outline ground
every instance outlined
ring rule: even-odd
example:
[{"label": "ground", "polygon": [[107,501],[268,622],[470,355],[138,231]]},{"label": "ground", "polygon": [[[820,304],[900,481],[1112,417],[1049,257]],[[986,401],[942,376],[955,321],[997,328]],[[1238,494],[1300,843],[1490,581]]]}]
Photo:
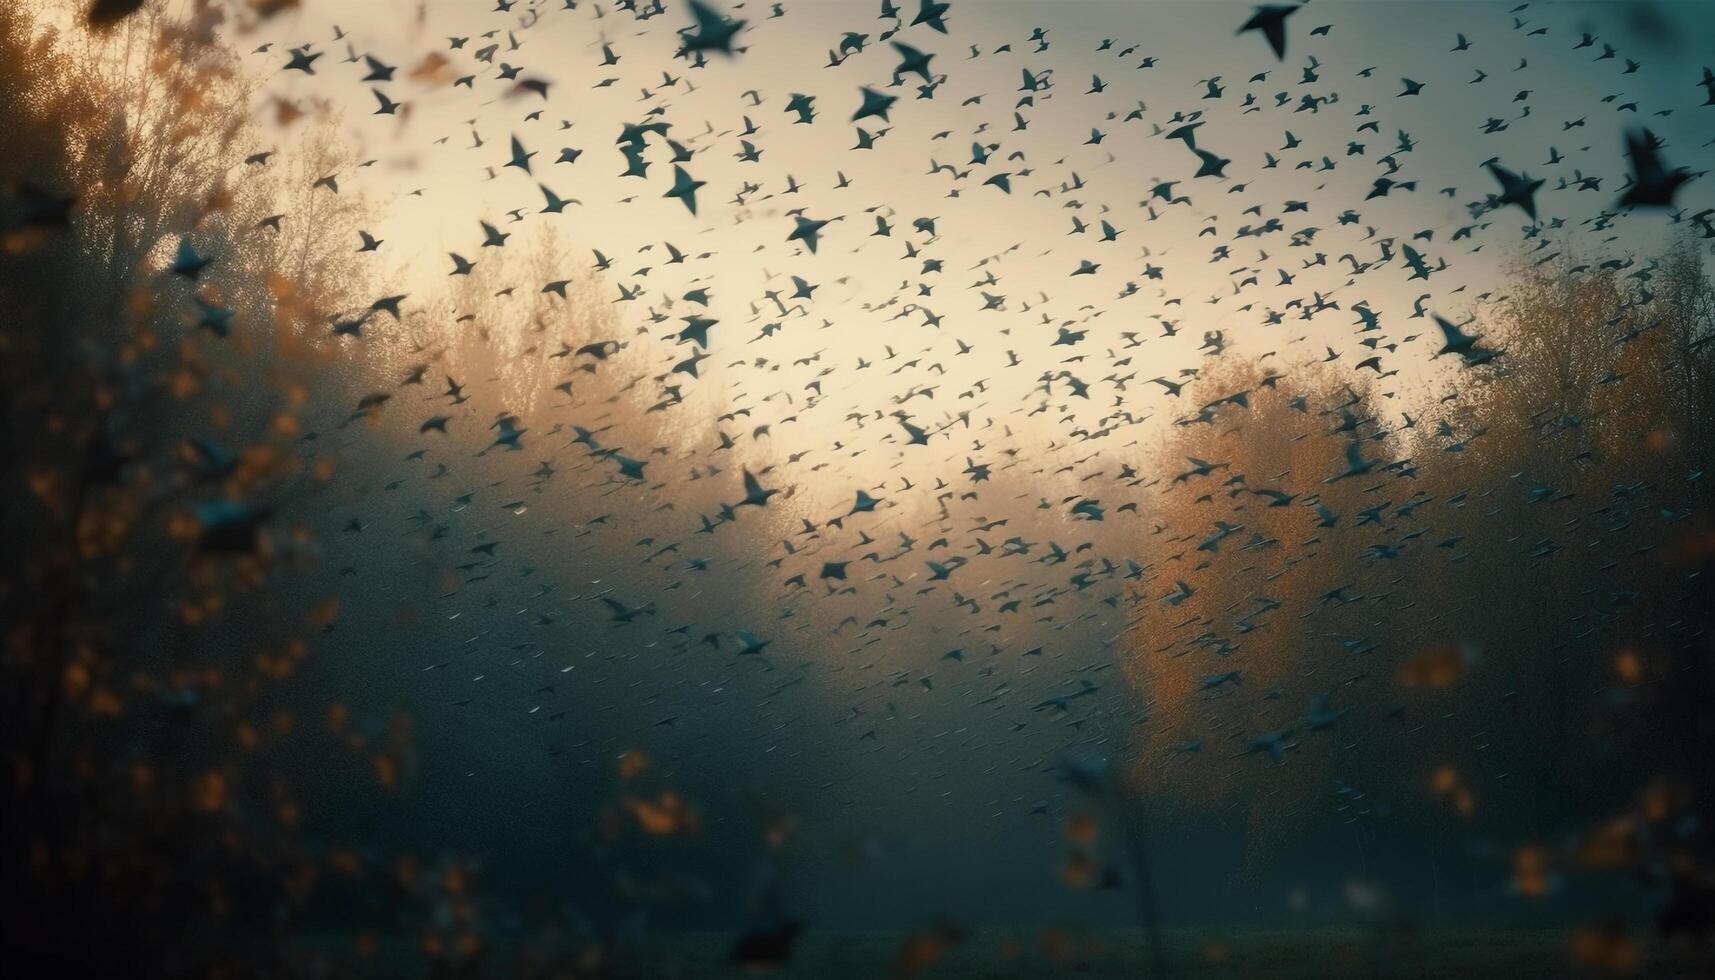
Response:
[{"label": "ground", "polygon": [[[1174,980],[1288,980],[1347,977],[1368,980],[1520,980],[1591,976],[1631,976],[1653,980],[1705,980],[1715,976],[1715,944],[1663,943],[1641,934],[1623,942],[1588,931],[1537,929],[1517,931],[1452,930],[1393,932],[1347,928],[1318,928],[1297,930],[1170,929],[1164,940],[1168,977]],[[776,970],[735,966],[728,961],[734,940],[730,933],[654,933],[630,969],[605,975],[670,980],[762,976],[793,980],[851,980],[900,977],[1033,980],[1063,977],[1085,980],[1151,980],[1150,959],[1141,931],[1022,927],[987,927],[968,932],[954,945],[931,929],[920,933],[809,931],[796,942],[790,961]],[[491,943],[482,962],[442,971],[431,970],[418,949],[382,945],[376,955],[360,960],[352,956],[355,943],[325,936],[312,945],[320,951],[298,964],[324,975],[488,977],[562,974],[529,970],[520,957],[541,961],[502,939]]]}]

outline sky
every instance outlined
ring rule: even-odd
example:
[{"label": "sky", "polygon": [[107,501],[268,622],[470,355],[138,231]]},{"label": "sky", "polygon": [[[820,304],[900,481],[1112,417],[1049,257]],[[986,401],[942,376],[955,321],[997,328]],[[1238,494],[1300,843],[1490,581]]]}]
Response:
[{"label": "sky", "polygon": [[[1127,330],[1144,336],[1143,377],[1196,365],[1205,331],[1222,329],[1229,344],[1254,356],[1309,336],[1312,352],[1342,341],[1356,317],[1333,310],[1268,326],[1264,314],[1320,294],[1347,307],[1365,301],[1392,337],[1425,326],[1409,320],[1417,297],[1455,320],[1483,312],[1475,300],[1507,260],[1541,244],[1553,255],[1618,195],[1625,127],[1645,124],[1665,139],[1668,160],[1684,166],[1708,155],[1695,52],[1708,49],[1695,5],[1656,4],[1669,40],[1648,44],[1634,27],[1646,14],[1634,5],[1440,3],[1315,3],[1295,17],[1286,60],[1276,62],[1258,33],[1235,34],[1246,8],[1219,3],[961,4],[948,37],[910,26],[895,37],[934,52],[935,98],[888,86],[897,59],[870,4],[792,3],[775,19],[762,4],[743,11],[747,52],[688,71],[670,57],[687,15],[679,8],[642,22],[598,4],[498,14],[482,3],[340,5],[312,3],[263,27],[263,36],[328,51],[316,76],[280,71],[279,48],[250,57],[268,97],[331,98],[354,145],[380,163],[344,184],[380,202],[379,255],[398,281],[432,289],[451,267],[445,253],[479,254],[479,218],[525,234],[549,226],[570,246],[571,276],[594,248],[613,258],[606,289],[643,286],[645,298],[619,307],[631,322],[699,285],[709,286],[718,339],[694,397],[724,408],[737,394],[724,357],[773,319],[786,322],[763,353],[777,365],[815,354],[846,362],[880,338],[903,355],[946,348],[955,337],[977,349],[949,364],[947,387],[975,377],[991,380],[993,405],[1027,399],[1040,374],[1009,369],[1007,350],[1055,370],[1058,326],[1091,327],[1088,344],[1115,348]],[[705,183],[695,217],[672,198],[669,153],[657,138],[646,178],[620,177],[619,128],[654,111],[695,155],[687,169]],[[472,89],[393,84],[401,118],[374,115],[360,66],[337,63],[349,46],[407,70],[435,51],[477,77]],[[1497,188],[1480,164],[1490,159],[1548,181],[1541,217],[1564,224],[1523,242],[1524,214],[1512,209],[1473,218],[1467,208]],[[444,39],[502,29],[496,59],[553,82],[547,100],[509,95],[494,70]],[[1375,258],[1378,238],[1411,244],[1449,269],[1415,282],[1398,266],[1353,280],[1339,255]],[[1233,160],[1225,178],[1193,178],[1198,163],[1183,144],[1158,135],[1176,115],[1200,114],[1199,142]],[[854,113],[863,84],[900,96],[873,150],[855,151]],[[1668,228],[1656,215],[1614,222],[1602,250],[1651,249]],[[1416,189],[1362,202],[1359,220],[1342,226],[1338,216],[1362,198],[1390,154]],[[817,284],[811,316],[771,315],[767,290],[792,291],[791,274]],[[833,222],[815,256],[787,242],[793,209]],[[827,391],[826,414],[875,407],[866,390]],[[512,135],[537,154],[532,175],[504,167]],[[1006,310],[984,310],[974,283],[994,270]],[[543,217],[537,181],[582,204]],[[1420,345],[1395,360],[1407,378],[1433,376]],[[815,123],[795,124],[785,105],[796,92],[814,97]],[[870,36],[863,50],[827,67],[846,30]],[[1175,410],[1156,391],[1128,398],[1157,417]],[[1578,174],[1603,178],[1601,191],[1553,190]],[[1023,68],[1053,79],[1047,91],[1019,93]],[[1284,230],[1248,240],[1233,233],[1274,218]],[[746,117],[761,159],[737,160]],[[1034,95],[1026,131],[1013,130],[1019,96]],[[943,318],[938,329],[899,311],[912,303]],[[666,266],[665,242],[705,259]],[[936,239],[909,230],[918,217],[936,218]],[[893,238],[871,237],[878,212],[894,224]],[[972,143],[994,146],[987,164],[972,164]],[[1421,94],[1401,99],[1402,78],[1425,82]],[[584,151],[574,164],[554,164],[563,146]],[[1681,202],[1692,213],[1705,193],[1694,184]],[[1305,95],[1329,99],[1313,112],[1295,111]],[[1185,204],[1150,196],[1162,180]],[[980,181],[1007,172],[1011,194]],[[1098,242],[1102,219],[1119,230],[1116,241]],[[1610,41],[1621,51],[1617,60],[1593,61]],[[1094,275],[1071,276],[1083,260],[1100,264]],[[1179,327],[1178,338],[1161,339],[1163,319]],[[1599,37],[1594,47],[1574,48],[1586,31]],[[935,162],[971,175],[957,181]],[[1075,217],[1092,230],[1070,236]],[[514,207],[531,220],[508,225]],[[734,202],[746,181],[760,188]]]}]

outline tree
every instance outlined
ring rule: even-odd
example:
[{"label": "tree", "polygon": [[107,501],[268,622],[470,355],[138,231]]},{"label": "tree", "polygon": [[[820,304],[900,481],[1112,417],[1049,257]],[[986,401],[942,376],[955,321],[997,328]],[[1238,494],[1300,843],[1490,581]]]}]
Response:
[{"label": "tree", "polygon": [[[385,786],[408,753],[407,726],[378,746],[352,737],[336,713],[325,726],[303,723],[290,683],[307,667],[311,635],[338,615],[321,594],[287,585],[311,564],[301,524],[330,473],[295,452],[312,377],[306,367],[265,342],[280,307],[281,266],[241,251],[240,239],[266,200],[260,185],[235,196],[224,186],[250,136],[244,90],[231,73],[231,51],[209,41],[202,4],[182,18],[151,5],[106,37],[50,30],[28,3],[0,2],[0,101],[12,150],[1,163],[0,374],[7,412],[8,505],[0,522],[13,557],[0,585],[4,615],[5,743],[8,765],[4,894],[22,917],[7,929],[8,960],[28,970],[50,954],[56,967],[109,972],[150,950],[170,950],[152,969],[201,971],[222,963],[257,970],[278,962],[282,949],[258,940],[278,904],[303,901],[303,877],[346,863],[298,836],[308,793],[293,761],[315,752]],[[308,241],[310,261],[327,264],[325,244]]]}]

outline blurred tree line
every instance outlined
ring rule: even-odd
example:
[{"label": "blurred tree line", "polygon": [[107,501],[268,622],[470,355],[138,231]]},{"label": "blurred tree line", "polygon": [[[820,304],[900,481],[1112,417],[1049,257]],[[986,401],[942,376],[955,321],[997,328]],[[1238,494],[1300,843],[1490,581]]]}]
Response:
[{"label": "blurred tree line", "polygon": [[[1514,886],[1534,896],[1580,872],[1620,867],[1659,887],[1654,909],[1711,886],[1707,833],[1696,828],[1709,811],[1715,723],[1711,665],[1715,559],[1708,467],[1715,445],[1715,293],[1701,241],[1686,235],[1652,258],[1519,265],[1483,316],[1463,328],[1503,354],[1489,363],[1465,364],[1452,354],[1421,379],[1364,382],[1320,364],[1216,362],[1184,392],[1192,406],[1247,391],[1247,404],[1189,416],[1157,446],[1151,466],[1167,485],[1152,538],[1154,591],[1126,669],[1150,707],[1137,779],[1141,791],[1181,805],[1240,807],[1260,843],[1336,810],[1355,822],[1391,798],[1394,822],[1458,855],[1479,839],[1516,846]],[[1405,347],[1439,345],[1441,333],[1428,318],[1405,329]],[[1168,475],[1195,469],[1188,456],[1216,467],[1171,484]],[[1280,794],[1255,794],[1254,777],[1277,786]],[[1351,452],[1374,466],[1354,476]]]},{"label": "blurred tree line", "polygon": [[[492,531],[497,500],[457,505],[452,484],[399,478],[415,444],[515,484],[550,527],[597,525],[612,511],[662,507],[648,462],[697,449],[670,421],[676,359],[658,363],[625,335],[579,259],[552,232],[526,235],[437,286],[397,288],[352,260],[369,206],[337,181],[361,165],[328,107],[261,101],[226,38],[219,4],[150,4],[106,30],[85,29],[82,4],[0,0],[0,111],[9,152],[0,155],[0,371],[8,486],[0,527],[13,559],[0,579],[4,686],[6,955],[18,968],[187,974],[343,967],[401,941],[442,971],[481,969],[490,925],[476,861],[423,847],[402,795],[417,777],[418,722],[382,698],[356,707],[332,692],[362,688],[366,634],[434,650],[441,619],[395,605],[368,609],[358,564],[401,592],[494,604],[527,568],[494,574],[517,557],[471,561],[471,545]],[[636,910],[671,888],[627,867],[638,842],[696,833],[699,822],[679,789],[687,776],[633,751],[598,785],[577,783],[581,809],[553,816],[579,839],[565,869],[590,907],[540,911],[528,959],[539,970],[614,975],[619,934]],[[565,612],[535,617],[537,647],[608,627],[605,607],[568,589]],[[719,622],[762,577],[737,566],[715,588],[679,594],[677,614]],[[645,600],[674,560],[640,552],[636,570],[605,575],[630,603]],[[736,474],[678,491],[669,506],[716,511],[737,484]],[[358,935],[358,945],[323,953],[301,943],[320,929]],[[642,717],[602,733],[609,758],[626,751]],[[360,532],[380,519],[403,544],[379,550]],[[600,541],[566,541],[562,560],[575,569]],[[572,426],[536,422],[548,413],[573,413],[588,434],[577,444]],[[452,416],[445,435],[421,425],[433,412]],[[394,315],[375,300],[415,291]],[[660,668],[627,649],[639,679]],[[359,655],[333,667],[317,656],[328,649]],[[546,459],[582,447],[565,472]]]},{"label": "blurred tree line", "polygon": [[[304,521],[332,472],[297,451],[306,405],[327,387],[311,330],[325,309],[365,285],[310,222],[262,223],[292,193],[282,180],[241,161],[257,140],[246,110],[250,92],[229,49],[211,42],[213,7],[151,5],[105,34],[84,30],[71,5],[0,4],[0,118],[6,119],[8,151],[0,162],[0,337],[8,490],[2,525],[13,556],[0,585],[4,617],[7,960],[21,970],[204,972],[214,964],[259,970],[281,957],[282,910],[304,900],[320,878],[345,879],[363,871],[352,850],[308,846],[296,833],[310,800],[294,759],[317,754],[352,787],[399,767],[409,747],[408,724],[365,726],[338,711],[309,718],[287,692],[309,657],[313,633],[338,613],[331,597],[280,588],[314,566]],[[331,226],[354,220],[355,203],[328,204]]]}]

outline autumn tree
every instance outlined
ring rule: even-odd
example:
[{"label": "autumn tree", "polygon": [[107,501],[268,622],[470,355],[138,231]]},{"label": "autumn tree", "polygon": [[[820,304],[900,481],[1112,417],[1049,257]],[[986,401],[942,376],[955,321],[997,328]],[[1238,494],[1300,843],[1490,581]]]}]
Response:
[{"label": "autumn tree", "polygon": [[0,585],[5,624],[6,907],[29,912],[7,929],[8,959],[27,968],[52,954],[58,967],[106,973],[150,950],[171,952],[155,969],[198,973],[222,962],[260,969],[285,955],[266,925],[277,909],[304,902],[318,876],[374,873],[347,854],[307,846],[298,833],[311,795],[292,760],[318,753],[385,784],[410,750],[406,723],[373,740],[337,712],[306,715],[290,684],[310,663],[311,637],[339,615],[326,593],[289,586],[315,562],[303,521],[333,470],[296,452],[317,372],[268,341],[324,319],[320,301],[284,287],[290,271],[249,251],[259,218],[277,207],[263,181],[238,190],[228,181],[256,140],[233,54],[211,35],[210,4],[174,11],[154,3],[106,34],[87,32],[63,10],[0,2],[0,110],[7,118],[9,151],[0,166],[0,374],[7,410],[8,503],[1,521],[13,558]]}]

